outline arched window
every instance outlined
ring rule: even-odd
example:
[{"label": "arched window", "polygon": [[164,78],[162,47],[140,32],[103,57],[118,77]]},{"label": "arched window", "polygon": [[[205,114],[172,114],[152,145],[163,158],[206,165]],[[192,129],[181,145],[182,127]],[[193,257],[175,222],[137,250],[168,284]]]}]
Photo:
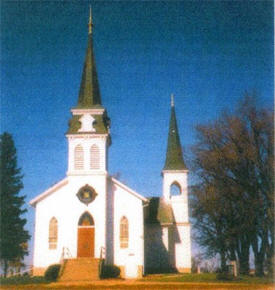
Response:
[{"label": "arched window", "polygon": [[97,145],[96,146],[95,144],[91,146],[90,151],[90,169],[100,169],[100,151]]},{"label": "arched window", "polygon": [[52,217],[49,223],[49,249],[55,249],[57,248],[58,232],[58,223],[56,218],[54,217]]},{"label": "arched window", "polygon": [[120,248],[128,248],[129,233],[129,229],[128,220],[125,216],[121,218],[120,223]]},{"label": "arched window", "polygon": [[79,219],[78,226],[94,226],[94,221],[91,215],[87,212],[83,213]]},{"label": "arched window", "polygon": [[77,145],[75,148],[74,153],[74,167],[77,171],[78,170],[84,169],[84,154],[83,147],[81,145]]},{"label": "arched window", "polygon": [[181,188],[179,184],[177,182],[173,182],[170,187],[170,193],[171,197],[173,194],[173,196],[177,195],[181,195]]}]

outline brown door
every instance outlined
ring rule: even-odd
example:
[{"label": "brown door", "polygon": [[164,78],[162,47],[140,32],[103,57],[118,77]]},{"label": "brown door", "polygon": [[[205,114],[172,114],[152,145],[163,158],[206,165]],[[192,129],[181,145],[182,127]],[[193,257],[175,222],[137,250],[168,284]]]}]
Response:
[{"label": "brown door", "polygon": [[94,257],[94,227],[78,227],[78,247],[77,256],[80,257]]}]

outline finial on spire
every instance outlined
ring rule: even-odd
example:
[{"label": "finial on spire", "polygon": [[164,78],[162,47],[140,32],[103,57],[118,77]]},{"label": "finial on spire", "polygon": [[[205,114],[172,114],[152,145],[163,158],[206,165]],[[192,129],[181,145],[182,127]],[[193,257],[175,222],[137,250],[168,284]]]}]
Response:
[{"label": "finial on spire", "polygon": [[90,4],[89,16],[88,31],[89,34],[92,34],[92,25],[93,27],[92,18],[92,9]]},{"label": "finial on spire", "polygon": [[171,94],[171,107],[174,107],[174,96],[175,95]]}]

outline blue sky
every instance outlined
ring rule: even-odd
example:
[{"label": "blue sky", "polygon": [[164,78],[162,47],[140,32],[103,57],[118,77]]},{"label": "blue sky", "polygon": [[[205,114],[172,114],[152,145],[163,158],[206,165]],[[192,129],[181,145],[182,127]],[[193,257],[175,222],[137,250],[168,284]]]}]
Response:
[{"label": "blue sky", "polygon": [[[24,173],[24,188],[23,193],[28,201],[65,176],[67,168],[67,141],[65,136],[72,106],[76,106],[87,40],[88,6],[92,3],[94,26],[94,48],[99,79],[102,101],[111,119],[112,144],[109,157],[109,174],[120,173],[122,181],[144,196],[160,195],[162,191],[161,171],[164,165],[170,110],[170,94],[174,92],[178,124],[182,144],[186,153],[195,141],[195,125],[215,119],[225,109],[231,109],[246,90],[257,90],[260,105],[273,106],[273,1],[69,1],[2,1],[1,10],[1,132],[8,131],[13,135],[18,153],[18,161]],[[28,229],[33,233],[34,210],[28,206]]]}]

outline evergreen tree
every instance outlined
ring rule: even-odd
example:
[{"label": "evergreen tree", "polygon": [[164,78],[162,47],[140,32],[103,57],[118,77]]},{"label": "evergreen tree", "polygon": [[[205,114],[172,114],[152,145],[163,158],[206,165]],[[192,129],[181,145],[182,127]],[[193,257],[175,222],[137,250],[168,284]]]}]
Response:
[{"label": "evergreen tree", "polygon": [[0,257],[5,277],[6,275],[10,264],[22,260],[27,253],[26,244],[30,237],[28,233],[24,228],[27,219],[21,217],[27,210],[23,208],[25,196],[20,196],[19,193],[23,187],[21,169],[17,167],[17,159],[16,150],[11,134],[4,132],[0,137],[0,216],[0,229],[1,233],[0,238]]}]

